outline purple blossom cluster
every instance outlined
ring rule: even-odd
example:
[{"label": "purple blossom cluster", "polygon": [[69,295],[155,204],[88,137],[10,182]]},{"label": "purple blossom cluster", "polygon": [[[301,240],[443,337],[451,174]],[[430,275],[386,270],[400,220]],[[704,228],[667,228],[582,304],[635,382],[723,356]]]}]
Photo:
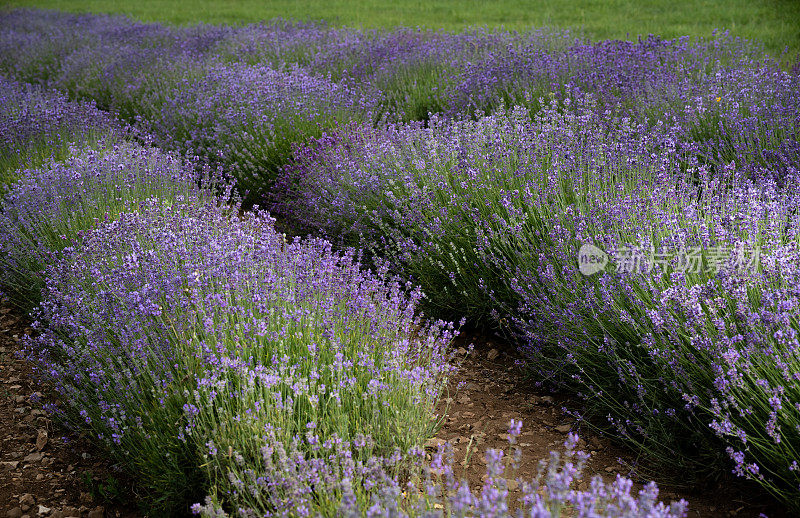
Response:
[{"label": "purple blossom cluster", "polygon": [[314,239],[288,241],[274,230],[273,220],[261,212],[237,216],[238,210],[179,198],[149,198],[130,210],[88,229],[47,268],[43,300],[36,313],[37,335],[26,342],[27,355],[60,394],[57,414],[77,429],[88,431],[137,475],[166,508],[176,509],[210,487],[225,499],[237,497],[236,485],[227,474],[233,459],[221,454],[203,462],[202,452],[236,451],[248,469],[264,470],[276,491],[262,495],[264,506],[295,505],[296,499],[279,493],[284,467],[265,465],[262,442],[267,435],[288,449],[296,436],[309,438],[303,450],[316,459],[314,444],[336,439],[357,441],[358,434],[369,434],[374,440],[359,453],[368,456],[421,444],[433,430],[432,410],[452,370],[446,348],[456,331],[444,322],[425,323],[415,309],[422,293],[387,276],[385,272],[364,270],[353,255],[335,253],[328,242]]},{"label": "purple blossom cluster", "polygon": [[[354,125],[299,149],[277,206],[306,226],[375,252],[424,287],[430,309],[446,314],[459,313],[505,326],[514,333],[543,383],[553,383],[585,396],[589,416],[610,416],[609,428],[656,459],[680,462],[697,475],[726,468],[753,479],[791,506],[800,487],[796,466],[800,435],[796,286],[800,186],[792,151],[775,163],[755,158],[768,147],[756,139],[742,164],[711,159],[684,146],[685,128],[678,122],[649,124],[598,110],[592,96],[574,102],[554,100],[532,117],[522,108],[468,122],[434,118],[426,125],[410,124],[377,129]],[[699,249],[699,271],[683,273],[675,262],[650,260],[631,273],[608,271],[589,277],[578,272],[578,249],[587,242],[605,250],[635,247],[643,251]],[[741,250],[761,258],[745,268],[733,268]],[[775,138],[790,151],[798,145],[790,134]]]},{"label": "purple blossom cluster", "polygon": [[[370,437],[357,436],[352,442],[335,439],[320,445],[311,434],[307,439],[317,451],[323,452],[327,462],[311,462],[298,451],[298,438],[287,452],[282,444],[269,440],[262,453],[268,466],[280,465],[282,472],[292,475],[277,484],[267,476],[255,472],[245,463],[233,464],[230,481],[239,491],[234,505],[230,506],[235,516],[312,516],[315,505],[307,499],[284,507],[265,509],[257,497],[268,491],[290,489],[295,493],[310,494],[309,486],[318,499],[330,491],[338,495],[331,508],[336,516],[461,517],[515,517],[557,518],[563,514],[585,518],[604,517],[622,518],[647,517],[677,518],[686,516],[687,503],[682,500],[668,505],[658,501],[658,489],[654,483],[647,484],[635,497],[632,493],[633,481],[619,475],[612,484],[595,475],[585,490],[576,489],[590,455],[577,449],[578,436],[571,434],[564,444],[565,452],[552,451],[548,459],[540,461],[537,474],[531,481],[513,477],[523,453],[515,444],[523,423],[511,420],[508,451],[489,449],[485,455],[487,473],[483,487],[477,492],[455,477],[453,451],[448,442],[430,454],[415,447],[404,454],[399,449],[387,457],[369,457],[367,461],[352,454],[372,442]],[[230,517],[216,497],[208,496],[204,503],[192,506],[193,513],[206,517]],[[397,476],[396,466],[404,457],[414,465],[413,478],[402,479]],[[520,487],[519,506],[511,510],[509,484],[511,480]],[[354,480],[377,489],[366,499],[354,489]],[[507,463],[506,455],[512,456],[512,463]],[[221,452],[215,450],[210,454],[217,457]]]},{"label": "purple blossom cluster", "polygon": [[293,145],[345,121],[356,120],[371,120],[375,109],[374,102],[354,89],[298,67],[278,70],[262,65],[235,64],[210,64],[190,73],[197,77],[190,83],[185,79],[165,94],[158,114],[152,114],[144,124],[150,133],[156,136],[156,144],[163,148],[179,150],[191,156],[205,157],[214,164],[222,165],[236,179],[240,190],[261,193],[264,187],[270,185],[281,166],[289,160]]},{"label": "purple blossom cluster", "polygon": [[[798,76],[786,73],[755,44],[720,34],[706,41],[663,40],[653,36],[634,42],[614,41],[591,43],[566,32],[546,31],[520,32],[473,30],[457,34],[427,30],[360,31],[281,21],[235,28],[211,26],[177,27],[138,23],[121,17],[59,14],[51,12],[15,10],[0,14],[0,72],[17,80],[48,85],[76,97],[88,98],[130,122],[140,122],[156,136],[158,144],[229,167],[253,201],[268,192],[281,167],[290,161],[292,145],[319,136],[346,121],[365,122],[427,120],[433,112],[468,118],[519,104],[536,113],[551,99],[576,101],[588,93],[594,94],[598,108],[650,121],[675,119],[686,128],[685,145],[705,156],[729,159],[743,147],[771,163],[795,157],[798,150],[782,148],[783,137],[797,132]],[[718,106],[707,110],[684,110],[701,100],[708,106],[719,97]],[[781,124],[769,125],[776,116]]]},{"label": "purple blossom cluster", "polygon": [[[454,326],[420,319],[420,306],[440,317],[501,326],[514,336],[541,381],[584,396],[587,423],[603,426],[645,453],[700,474],[728,470],[754,480],[796,511],[800,486],[800,370],[798,301],[800,73],[785,70],[755,44],[719,34],[708,40],[660,39],[590,43],[567,32],[441,31],[400,29],[368,32],[281,21],[242,27],[170,27],[114,17],[17,10],[0,12],[0,54],[1,144],[11,158],[35,144],[44,154],[97,130],[117,135],[117,124],[95,104],[150,134],[155,144],[192,160],[132,144],[109,145],[25,172],[1,204],[0,287],[24,307],[38,303],[38,336],[27,343],[29,356],[63,396],[60,416],[77,428],[88,430],[147,482],[162,511],[212,494],[197,510],[211,516],[281,514],[438,514],[432,500],[456,515],[507,515],[498,452],[490,464],[489,483],[478,497],[453,480],[440,451],[428,467],[415,447],[432,433],[431,413],[452,367],[445,351]],[[577,493],[567,488],[584,457],[571,454],[565,468],[548,470],[545,493],[525,489],[525,501],[534,516],[557,515],[566,503],[588,516],[672,516],[684,511],[656,504],[652,487],[634,499],[625,480]],[[223,166],[250,202],[269,196],[272,210],[327,239],[284,240],[265,213],[223,206],[206,186],[196,187],[198,164]],[[606,251],[627,248],[646,258],[631,271],[580,272],[576,254],[584,243]],[[697,270],[683,271],[664,251],[697,249]],[[336,253],[331,246],[357,246],[377,267],[364,270],[355,252]],[[81,104],[15,81],[36,84],[94,104]],[[416,474],[427,497],[418,499],[405,482]],[[760,259],[735,269],[741,250]]]},{"label": "purple blossom cluster", "polygon": [[125,126],[106,113],[99,110],[90,102],[70,102],[61,94],[0,77],[0,183],[9,184],[16,178],[18,170],[42,165],[52,159],[60,159],[66,156],[71,146],[96,145],[100,139],[109,143],[120,140],[128,134]]},{"label": "purple blossom cluster", "polygon": [[217,183],[209,173],[200,181],[195,167],[180,158],[154,148],[147,148],[136,144],[122,142],[113,146],[96,149],[72,149],[72,154],[61,162],[52,162],[39,168],[22,171],[20,179],[11,186],[0,202],[0,289],[19,307],[30,310],[38,303],[43,283],[43,269],[58,258],[61,251],[101,222],[115,218],[118,213],[131,210],[143,199],[155,196],[166,199],[215,199],[214,187]]},{"label": "purple blossom cluster", "polygon": [[[456,333],[451,323],[424,321],[417,310],[422,292],[390,275],[386,269],[364,270],[353,253],[336,253],[329,242],[311,238],[287,241],[266,213],[221,204],[208,189],[195,186],[195,167],[156,149],[125,144],[75,155],[64,162],[27,172],[3,202],[5,272],[44,279],[40,306],[35,311],[34,335],[24,338],[25,355],[60,397],[51,410],[63,423],[94,438],[141,481],[154,512],[175,513],[209,493],[207,504],[194,506],[195,511],[218,516],[227,508],[242,516],[317,514],[331,512],[348,515],[438,515],[445,504],[458,516],[505,516],[509,514],[501,451],[488,453],[490,480],[479,496],[454,479],[451,461],[441,449],[428,464],[419,446],[435,430],[431,415],[453,367],[446,348]],[[584,516],[685,516],[685,503],[660,504],[654,484],[633,497],[630,480],[620,479],[608,486],[598,478],[586,492],[572,489],[586,458],[581,453],[573,464],[573,438],[563,468],[555,455],[546,473],[525,484],[526,504],[540,516],[556,516],[564,505],[576,506]],[[511,441],[520,433],[520,423],[511,423]],[[22,264],[25,256],[38,264]]]}]

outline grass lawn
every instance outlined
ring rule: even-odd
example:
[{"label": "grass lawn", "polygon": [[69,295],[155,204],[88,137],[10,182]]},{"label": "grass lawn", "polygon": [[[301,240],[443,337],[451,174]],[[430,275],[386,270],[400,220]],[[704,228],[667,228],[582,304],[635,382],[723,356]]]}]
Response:
[{"label": "grass lawn", "polygon": [[34,7],[60,9],[65,11],[122,13],[141,20],[175,23],[247,23],[278,17],[301,19],[323,19],[333,24],[364,27],[421,26],[454,30],[473,25],[519,29],[532,26],[548,26],[581,29],[589,36],[596,39],[629,38],[652,33],[669,38],[685,35],[708,36],[715,27],[729,29],[734,35],[761,40],[775,56],[788,46],[791,56],[800,55],[800,2],[793,0],[646,0],[542,0],[536,1],[514,0],[397,0],[390,2],[375,0],[346,1],[342,0],[239,0],[229,1],[207,0],[147,0],[127,1],[105,0],[12,0],[5,3],[12,7]]}]

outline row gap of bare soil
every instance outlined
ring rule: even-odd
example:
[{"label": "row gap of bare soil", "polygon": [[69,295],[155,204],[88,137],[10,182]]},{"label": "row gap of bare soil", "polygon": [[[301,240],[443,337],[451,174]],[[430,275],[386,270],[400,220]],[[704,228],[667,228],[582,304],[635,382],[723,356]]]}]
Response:
[{"label": "row gap of bare soil", "polygon": [[[0,301],[0,518],[31,518],[45,516],[53,518],[138,518],[134,485],[117,466],[112,465],[85,437],[77,437],[53,422],[42,407],[48,402],[57,402],[47,388],[38,384],[28,363],[20,357],[21,337],[32,332],[28,320],[5,301]],[[489,448],[508,449],[507,430],[510,419],[522,420],[523,432],[517,442],[524,456],[517,471],[506,470],[512,505],[521,492],[515,479],[531,480],[535,477],[539,460],[547,457],[552,450],[561,451],[568,432],[578,432],[581,437],[579,448],[590,453],[591,457],[578,488],[586,489],[591,478],[597,474],[611,482],[618,474],[638,480],[629,467],[637,464],[630,452],[587,430],[578,428],[575,419],[565,409],[577,403],[572,399],[535,389],[521,370],[514,347],[500,338],[479,332],[466,332],[453,345],[462,357],[462,364],[438,410],[442,417],[442,424],[437,437],[428,442],[429,449],[447,440],[453,445],[457,477],[468,481],[473,490],[483,487],[486,471],[484,453]],[[752,489],[731,478],[716,487],[676,487],[660,480],[660,499],[667,501],[685,499],[690,503],[689,517],[759,517],[762,513],[774,518],[786,515]],[[635,486],[634,494],[644,481],[639,480]]]}]

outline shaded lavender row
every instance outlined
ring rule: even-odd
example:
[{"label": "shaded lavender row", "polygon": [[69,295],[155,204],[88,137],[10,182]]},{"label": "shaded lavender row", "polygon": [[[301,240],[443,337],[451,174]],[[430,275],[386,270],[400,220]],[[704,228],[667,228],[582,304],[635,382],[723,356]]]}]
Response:
[{"label": "shaded lavender row", "polygon": [[130,133],[121,122],[87,102],[70,102],[61,94],[0,77],[0,183],[10,183],[16,176],[17,170],[41,165],[51,159],[59,159],[66,156],[70,146],[91,145],[101,139],[110,142],[122,140]]},{"label": "shaded lavender row", "polygon": [[576,101],[591,92],[599,108],[650,122],[674,120],[685,129],[680,144],[711,161],[732,160],[743,152],[757,160],[773,164],[797,154],[797,148],[783,149],[783,139],[797,133],[798,75],[786,73],[756,45],[720,35],[708,41],[646,39],[636,42],[610,41],[592,44],[565,32],[537,31],[523,33],[476,30],[455,34],[439,31],[399,29],[387,32],[365,32],[281,21],[235,28],[199,25],[187,28],[138,23],[119,17],[18,10],[0,14],[0,71],[19,80],[47,85],[75,96],[89,98],[127,120],[141,122],[157,137],[159,145],[229,167],[253,201],[268,191],[281,166],[290,160],[292,144],[319,136],[346,121],[368,122],[428,119],[432,112],[462,117],[520,104],[534,113],[551,99]]},{"label": "shaded lavender row", "polygon": [[[352,126],[296,151],[296,164],[287,179],[280,209],[332,237],[373,250],[424,287],[430,309],[448,314],[467,312],[473,318],[507,326],[520,340],[542,383],[559,385],[586,397],[588,418],[610,416],[610,430],[652,457],[699,475],[730,469],[759,483],[791,507],[798,503],[800,445],[800,358],[797,280],[800,181],[796,139],[776,138],[788,151],[778,162],[758,161],[764,141],[752,142],[754,153],[733,161],[692,153],[679,143],[686,130],[681,124],[649,126],[598,112],[591,97],[570,106],[554,101],[532,119],[520,108],[470,122],[433,118],[428,126],[402,125],[383,130]],[[630,246],[642,256],[634,272],[608,271],[587,277],[578,270],[578,249],[590,243],[606,252]],[[677,251],[698,248],[699,272],[681,273]],[[664,265],[647,259],[650,250],[672,254]]]},{"label": "shaded lavender row", "polygon": [[40,301],[44,267],[58,258],[61,251],[91,228],[136,206],[141,199],[155,196],[169,199],[202,200],[213,199],[217,196],[212,190],[216,182],[211,175],[206,175],[203,188],[199,188],[197,168],[178,157],[159,150],[125,142],[92,150],[76,148],[63,162],[52,162],[36,169],[20,171],[21,178],[10,186],[0,202],[0,289],[16,305],[26,310],[32,309]]}]

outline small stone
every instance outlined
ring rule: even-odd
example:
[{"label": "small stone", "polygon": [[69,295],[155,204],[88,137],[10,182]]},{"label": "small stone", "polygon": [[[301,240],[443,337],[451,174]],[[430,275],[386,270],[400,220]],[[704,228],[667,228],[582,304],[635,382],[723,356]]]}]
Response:
[{"label": "small stone", "polygon": [[543,404],[545,404],[552,405],[554,402],[553,398],[550,396],[542,396],[540,399]]},{"label": "small stone", "polygon": [[612,466],[607,466],[605,469],[606,472],[610,473],[614,472],[615,468]]},{"label": "small stone", "polygon": [[592,450],[599,451],[603,449],[603,445],[600,440],[596,437],[591,437],[588,441],[588,445]]},{"label": "small stone", "polygon": [[47,515],[51,513],[51,508],[41,505],[39,505],[37,514],[41,516]]},{"label": "small stone", "polygon": [[10,518],[20,518],[23,514],[23,510],[19,507],[15,507],[13,508],[7,512],[7,517]]},{"label": "small stone", "polygon": [[43,457],[44,456],[40,453],[36,452],[37,453],[32,453],[28,455],[23,458],[23,462],[29,463],[32,462],[39,462]]},{"label": "small stone", "polygon": [[48,433],[45,429],[40,429],[37,434],[36,445],[37,450],[41,451],[46,445],[48,441]]},{"label": "small stone", "polygon": [[86,460],[90,458],[92,456],[89,453],[85,452],[84,451],[81,455],[82,459]]},{"label": "small stone", "polygon": [[35,499],[32,494],[27,493],[21,496],[19,500],[19,504],[31,506],[35,504]]},{"label": "small stone", "polygon": [[436,449],[441,445],[445,444],[446,440],[445,442],[443,439],[437,438],[431,438],[426,441],[424,446],[427,448],[432,449]]},{"label": "small stone", "polygon": [[4,462],[0,462],[0,468],[1,468],[5,470],[12,470],[17,469],[19,462],[20,461],[2,461]]},{"label": "small stone", "polygon": [[568,424],[563,424],[565,425],[560,425],[556,427],[555,428],[556,431],[560,433],[569,433],[572,428],[572,426]]},{"label": "small stone", "polygon": [[491,361],[495,360],[499,357],[499,353],[496,349],[492,348],[487,354],[487,359]]},{"label": "small stone", "polygon": [[100,506],[99,506],[94,509],[88,512],[88,514],[87,518],[104,518],[105,512],[104,507]]}]

